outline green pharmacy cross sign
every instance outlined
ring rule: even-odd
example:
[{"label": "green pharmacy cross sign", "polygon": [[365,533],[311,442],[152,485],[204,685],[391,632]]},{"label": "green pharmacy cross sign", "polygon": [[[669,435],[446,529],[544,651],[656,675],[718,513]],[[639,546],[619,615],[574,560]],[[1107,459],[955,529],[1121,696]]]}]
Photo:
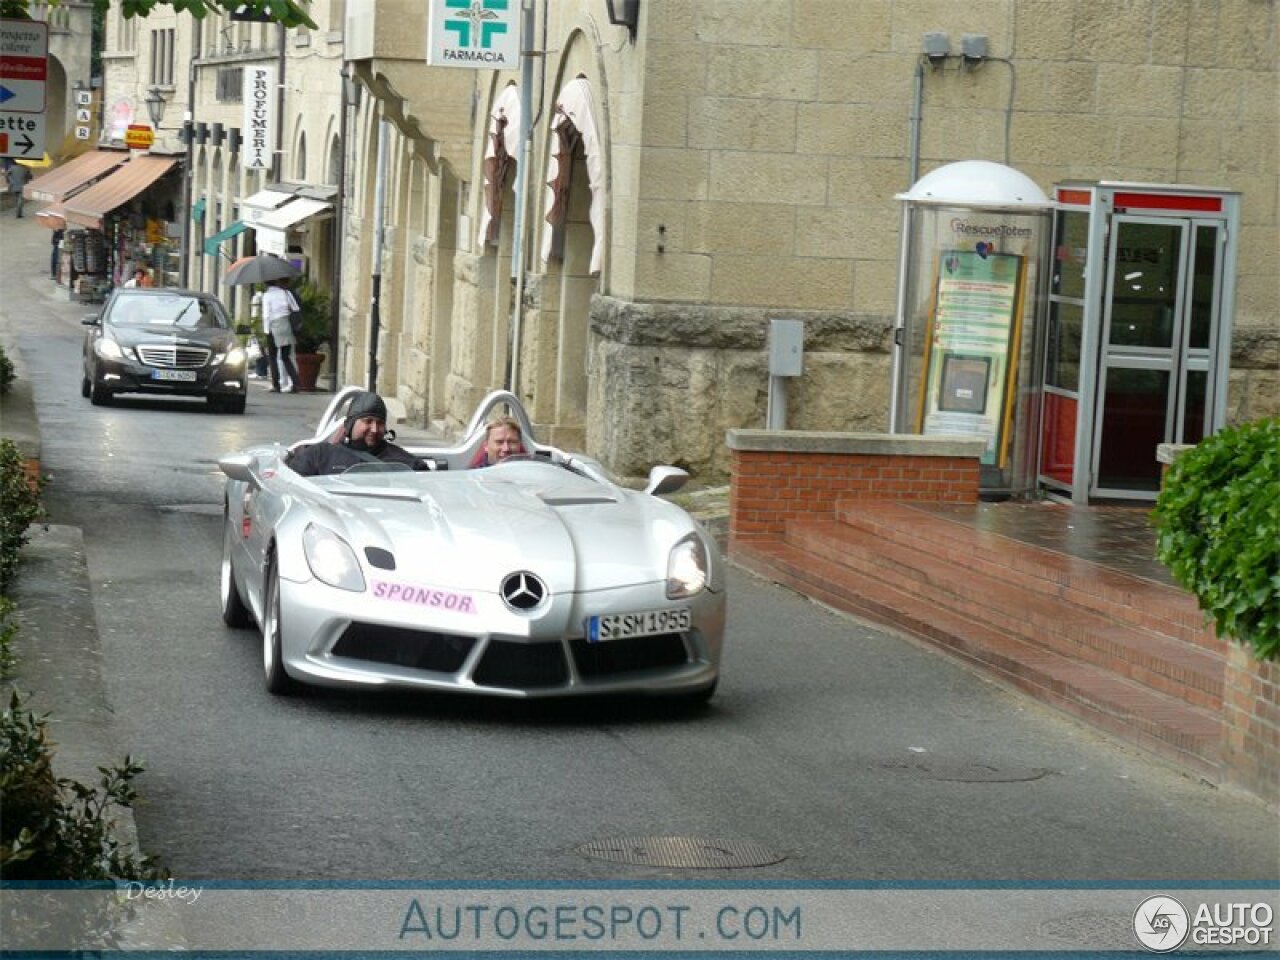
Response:
[{"label": "green pharmacy cross sign", "polygon": [[428,47],[427,64],[434,66],[448,66],[484,69],[514,69],[519,65],[519,6],[511,0],[431,0],[428,15]]}]

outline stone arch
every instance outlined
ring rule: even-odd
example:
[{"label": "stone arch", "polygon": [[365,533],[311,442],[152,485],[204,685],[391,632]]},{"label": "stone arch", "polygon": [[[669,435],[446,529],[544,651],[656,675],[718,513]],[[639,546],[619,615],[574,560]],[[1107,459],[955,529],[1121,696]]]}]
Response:
[{"label": "stone arch", "polygon": [[604,93],[598,41],[594,44],[587,29],[578,29],[569,36],[559,68],[544,147],[545,175],[540,178],[541,189],[528,209],[536,220],[542,278],[538,286],[539,302],[521,338],[521,394],[529,400],[535,421],[544,425],[552,443],[585,449],[588,402],[588,341],[591,297],[598,291],[607,251],[607,136],[605,132]]}]

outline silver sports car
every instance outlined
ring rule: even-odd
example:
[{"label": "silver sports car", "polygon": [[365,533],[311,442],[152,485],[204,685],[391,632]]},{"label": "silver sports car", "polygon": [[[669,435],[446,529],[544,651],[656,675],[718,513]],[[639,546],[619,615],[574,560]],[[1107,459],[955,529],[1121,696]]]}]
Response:
[{"label": "silver sports car", "polygon": [[[273,693],[289,693],[297,683],[458,691],[519,698],[620,693],[661,694],[701,701],[711,696],[717,683],[725,616],[725,571],[714,539],[681,508],[657,495],[682,487],[688,475],[675,467],[655,466],[643,491],[619,487],[596,461],[538,443],[517,397],[501,390],[484,398],[457,447],[410,448],[429,468],[418,472],[398,464],[359,464],[341,474],[303,477],[288,467],[285,445],[254,447],[219,461],[227,481],[220,587],[223,620],[232,627],[260,625],[266,686]],[[526,453],[482,469],[467,469],[484,440],[486,417],[503,408],[521,424]],[[358,388],[347,387],[331,401],[311,443],[334,437]]]}]

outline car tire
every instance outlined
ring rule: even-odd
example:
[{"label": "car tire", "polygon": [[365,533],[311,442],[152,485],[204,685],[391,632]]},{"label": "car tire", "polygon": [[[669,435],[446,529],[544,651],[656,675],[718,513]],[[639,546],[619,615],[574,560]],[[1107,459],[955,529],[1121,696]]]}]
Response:
[{"label": "car tire", "polygon": [[264,675],[266,688],[273,695],[287,695],[296,691],[298,685],[287,673],[282,658],[280,602],[280,585],[275,558],[273,554],[267,564],[263,623],[262,630]]},{"label": "car tire", "polygon": [[246,395],[238,395],[224,399],[223,408],[225,412],[235,415],[240,415],[244,414],[246,407]]},{"label": "car tire", "polygon": [[236,629],[248,627],[251,623],[250,611],[244,603],[237,586],[232,568],[232,553],[234,533],[228,513],[224,518],[224,540],[220,574],[220,593],[222,618],[227,626]]},{"label": "car tire", "polygon": [[92,405],[99,406],[105,406],[110,405],[112,398],[111,392],[101,385],[95,382],[91,384],[89,396]]},{"label": "car tire", "polygon": [[82,375],[80,391],[83,398],[89,398],[91,394],[91,385],[87,376]]}]

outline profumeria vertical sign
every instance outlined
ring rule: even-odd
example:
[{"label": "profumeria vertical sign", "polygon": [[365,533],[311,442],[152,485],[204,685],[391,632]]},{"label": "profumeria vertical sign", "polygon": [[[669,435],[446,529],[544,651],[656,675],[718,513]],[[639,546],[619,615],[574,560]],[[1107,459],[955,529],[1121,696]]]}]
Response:
[{"label": "profumeria vertical sign", "polygon": [[520,0],[430,0],[428,18],[427,65],[502,70],[518,70],[520,62]]},{"label": "profumeria vertical sign", "polygon": [[276,102],[276,68],[272,65],[255,65],[244,67],[243,85],[244,107],[242,127],[244,135],[242,162],[245,169],[269,170],[272,165],[274,146],[274,133]]}]

